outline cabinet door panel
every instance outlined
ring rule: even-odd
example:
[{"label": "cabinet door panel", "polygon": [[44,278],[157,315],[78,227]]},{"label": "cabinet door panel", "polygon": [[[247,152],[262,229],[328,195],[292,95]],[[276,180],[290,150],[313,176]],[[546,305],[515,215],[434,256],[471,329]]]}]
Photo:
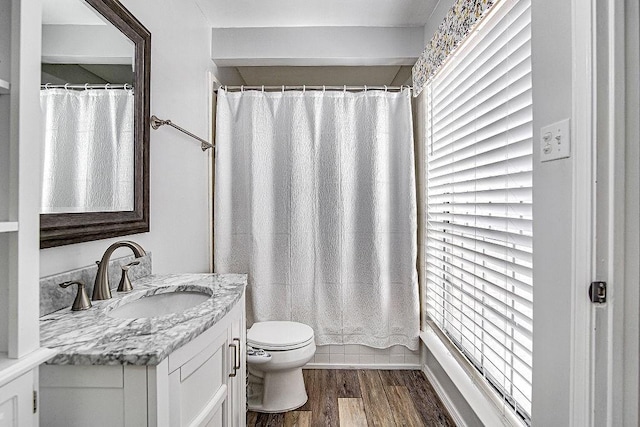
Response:
[{"label": "cabinet door panel", "polygon": [[[229,329],[229,339],[239,345],[239,351],[240,361],[236,364],[240,367],[236,371],[236,376],[231,378],[229,384],[230,389],[229,393],[230,395],[228,408],[229,418],[228,426],[233,427],[245,427],[246,423],[246,347],[245,349],[246,338],[245,319],[243,311],[239,311],[232,319],[231,325]],[[244,296],[238,304],[239,310],[244,310]]]},{"label": "cabinet door panel", "polygon": [[41,410],[40,425],[48,427],[83,427],[87,426],[102,427],[124,426],[124,396],[123,389],[107,388],[58,388],[48,387],[41,395]]},{"label": "cabinet door panel", "polygon": [[221,386],[222,370],[222,348],[211,357],[185,380],[181,382],[180,388],[181,388],[180,396],[181,402],[181,425],[186,425],[200,413],[215,394]]},{"label": "cabinet door panel", "polygon": [[205,425],[207,427],[222,427],[223,425],[223,409],[221,406],[216,413],[213,416]]},{"label": "cabinet door panel", "polygon": [[16,406],[17,402],[15,397],[13,397],[1,403],[0,404],[0,427],[17,427],[16,418]]},{"label": "cabinet door panel", "polygon": [[36,416],[33,411],[34,371],[29,371],[0,388],[0,427],[26,427],[33,426],[37,424]]}]

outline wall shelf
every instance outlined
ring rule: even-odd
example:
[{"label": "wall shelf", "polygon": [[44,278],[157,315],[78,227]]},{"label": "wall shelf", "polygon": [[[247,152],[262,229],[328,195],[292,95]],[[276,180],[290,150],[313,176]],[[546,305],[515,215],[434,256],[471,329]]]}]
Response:
[{"label": "wall shelf", "polygon": [[18,222],[4,221],[0,221],[0,233],[10,232],[14,232],[19,230]]},{"label": "wall shelf", "polygon": [[9,82],[2,79],[0,79],[0,95],[5,94],[9,94],[10,92],[10,84]]}]

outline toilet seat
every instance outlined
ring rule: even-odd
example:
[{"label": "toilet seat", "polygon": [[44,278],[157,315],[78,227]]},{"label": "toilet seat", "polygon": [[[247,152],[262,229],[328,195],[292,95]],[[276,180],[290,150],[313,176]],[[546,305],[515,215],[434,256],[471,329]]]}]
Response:
[{"label": "toilet seat", "polygon": [[286,321],[269,321],[254,323],[252,327],[247,331],[247,345],[269,351],[281,351],[292,350],[304,347],[310,344],[314,341],[314,333],[312,328],[302,323]]}]

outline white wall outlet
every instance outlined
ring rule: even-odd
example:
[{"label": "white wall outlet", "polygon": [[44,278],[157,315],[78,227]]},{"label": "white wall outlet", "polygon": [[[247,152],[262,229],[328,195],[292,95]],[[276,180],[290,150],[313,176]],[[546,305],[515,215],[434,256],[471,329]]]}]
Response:
[{"label": "white wall outlet", "polygon": [[570,119],[566,119],[541,128],[540,139],[541,157],[541,162],[543,162],[565,158],[569,158],[571,154]]}]

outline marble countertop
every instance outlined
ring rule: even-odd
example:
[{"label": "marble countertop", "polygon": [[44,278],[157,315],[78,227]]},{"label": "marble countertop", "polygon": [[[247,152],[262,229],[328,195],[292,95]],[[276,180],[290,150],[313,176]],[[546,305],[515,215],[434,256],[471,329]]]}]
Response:
[{"label": "marble countertop", "polygon": [[[134,290],[127,294],[119,294],[114,291],[112,300],[93,301],[93,307],[87,310],[74,312],[66,308],[42,317],[40,321],[41,346],[55,349],[59,353],[46,364],[61,365],[157,365],[175,350],[192,340],[220,320],[242,296],[247,282],[247,276],[243,274],[174,274],[170,275],[151,275],[132,281]],[[207,301],[180,313],[151,318],[119,319],[108,316],[109,311],[141,296],[176,291],[201,291],[213,296]]]}]

